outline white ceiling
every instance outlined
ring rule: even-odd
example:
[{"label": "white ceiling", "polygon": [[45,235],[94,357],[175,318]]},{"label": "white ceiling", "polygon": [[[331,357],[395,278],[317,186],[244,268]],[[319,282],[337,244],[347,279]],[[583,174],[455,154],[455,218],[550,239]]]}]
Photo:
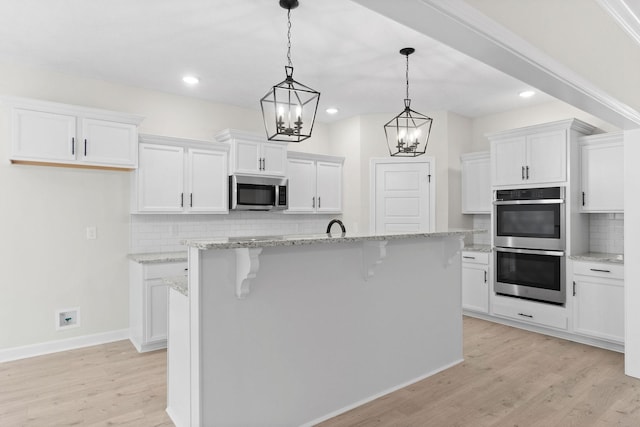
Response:
[{"label": "white ceiling", "polygon": [[[286,60],[286,10],[279,7],[277,0],[4,0],[0,4],[0,62],[19,63],[46,68],[71,74],[200,98],[259,110],[259,98],[274,84],[284,79]],[[402,111],[405,92],[405,59],[397,52],[404,47],[414,47],[417,52],[410,57],[410,96],[417,111],[449,110],[468,117],[475,117],[551,100],[544,93],[525,101],[516,95],[527,87],[523,83],[349,0],[300,0],[300,7],[292,11],[292,55],[295,79],[321,92],[318,120],[327,121],[368,113]],[[197,75],[202,81],[197,87],[185,87],[180,78],[185,74]],[[329,117],[323,110],[334,105],[341,111],[336,117]]]}]

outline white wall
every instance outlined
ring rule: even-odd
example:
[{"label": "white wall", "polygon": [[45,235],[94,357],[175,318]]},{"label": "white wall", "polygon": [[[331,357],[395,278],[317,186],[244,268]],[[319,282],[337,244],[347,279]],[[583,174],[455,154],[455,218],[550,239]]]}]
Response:
[{"label": "white wall", "polygon": [[[78,169],[10,165],[8,159],[9,138],[8,109],[2,106],[0,114],[0,257],[2,261],[0,274],[0,350],[61,339],[126,329],[128,325],[128,268],[126,256],[129,245],[129,173]],[[139,131],[146,133],[206,140],[212,140],[216,133],[227,127],[262,133],[263,127],[259,111],[214,104],[200,100],[24,67],[0,64],[0,94],[27,97],[146,115]],[[54,310],[80,306],[81,326],[74,329],[55,331]],[[296,151],[328,152],[328,127],[317,122],[312,139],[295,146]],[[85,240],[85,227],[97,226],[98,240]],[[256,106],[260,95],[256,93]]]},{"label": "white wall", "polygon": [[640,129],[625,132],[624,152],[625,156],[625,216],[626,220],[624,233],[625,273],[625,374],[640,378],[640,312],[639,308],[640,302],[640,247],[640,197],[640,169],[637,165],[637,161],[640,157]]},{"label": "white wall", "polygon": [[621,130],[598,118],[561,101],[555,100],[550,102],[485,116],[472,120],[472,142],[471,151],[486,151],[490,148],[488,140],[484,134],[505,130],[546,123],[565,119],[576,118],[586,122],[598,128],[600,132],[611,132]]},{"label": "white wall", "polygon": [[537,47],[561,64],[574,71],[617,99],[640,111],[640,86],[637,78],[640,67],[640,50],[635,42],[595,0],[564,0],[560,1],[548,0],[542,1],[466,0],[464,1]]}]

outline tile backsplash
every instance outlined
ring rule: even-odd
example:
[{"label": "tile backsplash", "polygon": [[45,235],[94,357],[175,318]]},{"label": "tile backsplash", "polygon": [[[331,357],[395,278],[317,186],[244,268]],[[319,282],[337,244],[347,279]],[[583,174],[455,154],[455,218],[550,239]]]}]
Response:
[{"label": "tile backsplash", "polygon": [[488,214],[477,214],[473,216],[473,229],[484,229],[488,231],[486,233],[478,234],[473,234],[473,244],[480,245],[489,245],[491,242],[491,216]]},{"label": "tile backsplash", "polygon": [[[618,213],[616,214],[584,214],[589,216],[589,231],[590,229],[589,250],[592,252],[597,252],[623,254],[624,250],[624,214]],[[473,215],[473,228],[490,230],[491,224],[491,220],[490,215]],[[491,238],[490,232],[487,233],[473,235],[473,244],[490,244]]]},{"label": "tile backsplash", "polygon": [[180,243],[183,239],[220,237],[294,234],[313,234],[325,232],[328,223],[332,218],[341,217],[334,215],[306,215],[286,214],[279,212],[231,212],[226,215],[186,215],[164,214],[155,215],[143,214],[130,215],[130,252],[138,253],[187,250],[185,246]]},{"label": "tile backsplash", "polygon": [[616,214],[590,214],[590,239],[589,243],[591,252],[598,252],[622,254],[624,251],[624,214],[618,213]]}]

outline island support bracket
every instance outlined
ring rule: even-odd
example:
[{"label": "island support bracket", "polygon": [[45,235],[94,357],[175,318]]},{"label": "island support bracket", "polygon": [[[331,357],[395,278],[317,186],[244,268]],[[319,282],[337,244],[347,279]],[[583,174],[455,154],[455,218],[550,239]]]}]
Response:
[{"label": "island support bracket", "polygon": [[382,261],[386,256],[386,246],[389,241],[363,241],[363,276],[366,281],[373,276],[375,267],[383,262]]},{"label": "island support bracket", "polygon": [[236,257],[236,295],[238,299],[243,299],[251,292],[251,281],[255,278],[259,268],[259,256],[262,252],[262,248],[240,248],[235,249]]}]

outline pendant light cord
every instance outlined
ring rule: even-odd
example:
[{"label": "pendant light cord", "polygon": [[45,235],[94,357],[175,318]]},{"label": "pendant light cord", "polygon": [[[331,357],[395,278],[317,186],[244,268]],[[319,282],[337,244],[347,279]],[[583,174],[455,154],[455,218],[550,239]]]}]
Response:
[{"label": "pendant light cord", "polygon": [[288,66],[290,67],[294,67],[292,66],[291,53],[291,21],[290,17],[291,13],[291,9],[288,9],[287,17],[288,23],[287,40],[288,38],[287,49],[287,54]]},{"label": "pendant light cord", "polygon": [[406,58],[406,99],[409,99],[409,56],[407,53]]}]

